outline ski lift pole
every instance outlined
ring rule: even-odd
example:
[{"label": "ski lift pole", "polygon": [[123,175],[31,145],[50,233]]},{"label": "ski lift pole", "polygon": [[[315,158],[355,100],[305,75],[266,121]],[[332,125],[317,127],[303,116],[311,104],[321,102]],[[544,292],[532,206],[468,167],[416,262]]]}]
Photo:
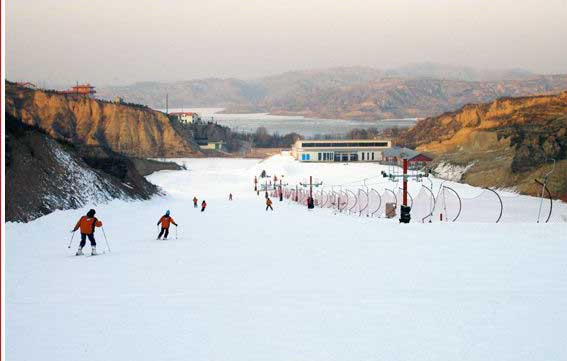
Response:
[{"label": "ski lift pole", "polygon": [[403,160],[403,197],[402,202],[403,206],[407,206],[407,200],[408,186],[407,181],[408,165],[408,161],[405,157]]},{"label": "ski lift pole", "polygon": [[104,227],[101,227],[103,234],[104,237],[106,242],[107,248],[110,254],[111,250],[109,246],[109,243],[107,237],[105,233]]}]

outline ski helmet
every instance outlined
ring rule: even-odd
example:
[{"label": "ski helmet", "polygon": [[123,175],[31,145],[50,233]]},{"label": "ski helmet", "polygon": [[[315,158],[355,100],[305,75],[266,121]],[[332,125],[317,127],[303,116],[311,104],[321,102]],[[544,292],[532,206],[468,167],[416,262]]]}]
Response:
[{"label": "ski helmet", "polygon": [[167,216],[171,215],[170,214],[170,212],[168,209],[165,214]]},{"label": "ski helmet", "polygon": [[88,217],[94,217],[94,216],[96,212],[94,209],[90,209],[87,214]]}]

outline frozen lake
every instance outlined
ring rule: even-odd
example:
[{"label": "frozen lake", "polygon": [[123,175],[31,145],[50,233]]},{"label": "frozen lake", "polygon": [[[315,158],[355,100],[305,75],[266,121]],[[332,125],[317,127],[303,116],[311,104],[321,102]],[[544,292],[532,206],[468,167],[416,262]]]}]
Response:
[{"label": "frozen lake", "polygon": [[220,113],[224,108],[187,108],[183,109],[170,109],[169,112],[190,111],[200,114],[203,120],[216,122],[221,125],[226,126],[235,131],[242,132],[255,132],[258,127],[265,127],[269,133],[278,133],[282,135],[287,133],[296,132],[304,136],[309,137],[321,134],[343,135],[356,128],[372,128],[383,129],[393,127],[408,127],[415,124],[416,119],[395,119],[371,121],[331,119],[324,119],[308,118],[301,116],[286,116],[272,115],[264,113],[244,114],[224,114]]}]

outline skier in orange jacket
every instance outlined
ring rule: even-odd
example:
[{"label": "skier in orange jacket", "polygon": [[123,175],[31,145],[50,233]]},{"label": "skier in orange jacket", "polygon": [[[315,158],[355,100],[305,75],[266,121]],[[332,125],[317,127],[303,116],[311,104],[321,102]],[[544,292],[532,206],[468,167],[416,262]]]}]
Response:
[{"label": "skier in orange jacket", "polygon": [[95,217],[94,216],[96,212],[94,209],[90,209],[86,215],[87,216],[82,216],[76,224],[72,232],[74,232],[80,229],[81,236],[81,240],[79,248],[75,255],[79,256],[84,254],[82,250],[86,243],[86,238],[88,237],[92,248],[91,255],[96,255],[96,241],[94,235],[95,227],[102,227],[102,222]]},{"label": "skier in orange jacket", "polygon": [[170,211],[168,209],[165,214],[160,219],[157,224],[158,226],[161,222],[161,230],[157,238],[159,240],[161,239],[162,235],[164,236],[164,240],[167,240],[167,238],[169,234],[169,228],[171,223],[175,225],[176,226],[178,226],[170,215]]}]

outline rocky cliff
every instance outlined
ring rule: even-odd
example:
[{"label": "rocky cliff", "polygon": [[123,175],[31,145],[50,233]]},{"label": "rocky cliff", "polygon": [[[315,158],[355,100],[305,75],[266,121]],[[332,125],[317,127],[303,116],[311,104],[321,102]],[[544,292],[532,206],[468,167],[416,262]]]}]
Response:
[{"label": "rocky cliff", "polygon": [[121,104],[81,97],[62,95],[58,93],[19,87],[12,83],[6,82],[6,112],[15,117],[20,119],[26,124],[40,127],[56,139],[93,146],[107,147],[117,152],[132,156],[145,157],[194,156],[201,154],[197,148],[188,140],[180,135],[171,125],[166,115],[143,106]]},{"label": "rocky cliff", "polygon": [[504,188],[510,187],[525,193],[536,194],[541,190],[533,180],[542,177],[552,169],[555,160],[555,170],[549,179],[549,185],[552,192],[556,197],[565,197],[567,193],[567,91],[556,95],[535,96],[514,98],[504,98],[485,104],[469,104],[457,111],[422,120],[400,137],[399,142],[436,155],[435,165],[439,171],[456,167],[463,170],[460,180],[474,185]]}]

